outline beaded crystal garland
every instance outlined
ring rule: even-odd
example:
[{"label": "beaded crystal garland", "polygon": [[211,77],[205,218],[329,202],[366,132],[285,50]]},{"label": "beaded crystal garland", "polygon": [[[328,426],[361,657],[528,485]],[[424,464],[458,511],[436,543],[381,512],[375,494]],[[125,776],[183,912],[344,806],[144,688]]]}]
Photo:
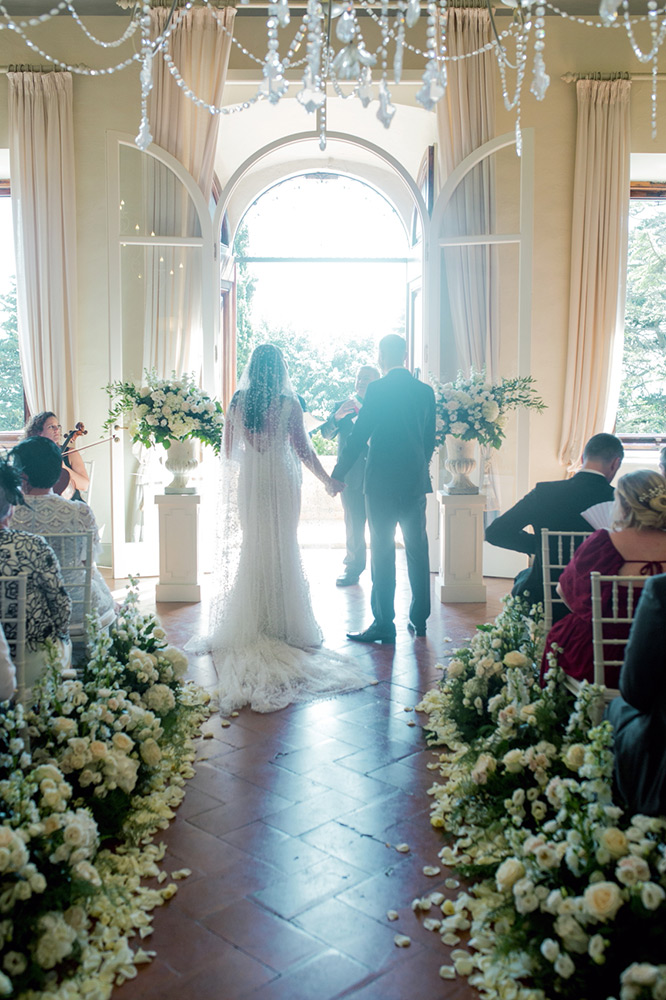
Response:
[{"label": "beaded crystal garland", "polygon": [[[451,55],[447,51],[447,16],[449,6],[465,5],[459,0],[317,0],[308,0],[305,9],[290,7],[289,0],[238,0],[239,6],[266,8],[266,53],[256,56],[238,42],[219,18],[214,0],[199,0],[243,54],[261,67],[262,80],[254,97],[237,105],[218,107],[200,98],[183,78],[170,53],[170,40],[177,27],[194,3],[173,1],[166,27],[157,37],[152,37],[151,3],[117,0],[118,6],[132,9],[130,22],[117,40],[101,41],[85,26],[71,0],[61,0],[50,11],[35,17],[16,19],[0,1],[0,29],[15,31],[32,51],[55,68],[90,77],[110,75],[136,63],[140,64],[141,120],[136,142],[143,151],[152,143],[147,104],[153,84],[153,62],[160,57],[186,98],[212,115],[231,114],[246,110],[261,99],[276,105],[288,91],[287,70],[302,67],[301,84],[295,96],[307,113],[316,113],[321,149],[326,147],[326,104],[328,88],[344,99],[357,97],[365,108],[376,98],[378,120],[388,129],[396,112],[390,88],[402,81],[404,53],[407,49],[425,62],[416,100],[427,110],[433,110],[447,90],[447,64],[492,51],[497,59],[505,107],[516,114],[516,151],[521,152],[521,101],[525,79],[534,98],[544,100],[549,84],[545,54],[546,12],[587,28],[624,29],[635,55],[643,64],[651,64],[652,85],[651,94],[652,133],[656,136],[658,55],[666,36],[666,8],[655,0],[646,0],[646,15],[630,15],[629,0],[599,0],[599,18],[594,20],[565,12],[546,0],[499,0],[515,10],[508,28],[498,32],[491,0],[487,3],[494,35],[493,41],[474,51]],[[104,49],[115,49],[139,33],[139,50],[116,64],[97,69],[67,64],[46,52],[28,36],[29,30],[59,15],[68,14],[90,41]],[[407,33],[426,17],[426,51],[409,42]],[[280,31],[289,25],[293,15],[302,20],[289,46],[281,54]],[[362,27],[364,20],[379,27],[380,41],[374,52],[369,48]],[[643,51],[637,39],[634,26],[647,21],[649,47]],[[295,59],[305,41],[305,56]]]}]

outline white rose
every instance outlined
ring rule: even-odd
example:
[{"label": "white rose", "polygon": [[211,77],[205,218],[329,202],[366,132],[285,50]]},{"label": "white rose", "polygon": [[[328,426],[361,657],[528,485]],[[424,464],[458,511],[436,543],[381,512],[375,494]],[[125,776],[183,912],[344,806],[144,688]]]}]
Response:
[{"label": "white rose", "polygon": [[524,876],[525,870],[523,863],[515,858],[511,857],[503,861],[498,868],[496,874],[496,883],[500,891],[505,891],[513,887],[516,882]]},{"label": "white rose", "polygon": [[452,659],[449,663],[446,669],[446,674],[449,679],[453,679],[461,675],[464,671],[466,666],[463,660],[457,659]]},{"label": "white rose", "polygon": [[523,769],[524,763],[523,753],[520,749],[514,748],[506,753],[502,759],[502,762],[506,770],[510,773],[517,773]]},{"label": "white rose", "polygon": [[558,942],[550,938],[546,938],[541,942],[540,950],[543,956],[552,963],[557,959],[560,953],[560,947]]},{"label": "white rose", "polygon": [[588,945],[588,953],[591,959],[597,964],[603,964],[605,961],[605,950],[609,943],[599,934],[595,934],[590,939]]},{"label": "white rose", "polygon": [[624,901],[618,886],[615,882],[601,881],[588,886],[583,893],[583,903],[585,911],[593,918],[600,921],[613,920]]},{"label": "white rose", "polygon": [[573,744],[568,747],[564,757],[564,763],[569,770],[577,772],[584,762],[585,748],[582,744]]},{"label": "white rose", "polygon": [[143,761],[150,767],[155,767],[159,762],[161,760],[162,754],[159,746],[154,739],[150,738],[141,744],[140,749],[140,753]]},{"label": "white rose", "polygon": [[569,955],[565,953],[561,953],[555,961],[554,966],[555,972],[560,976],[565,979],[569,978],[575,971],[575,966],[573,961]]},{"label": "white rose", "polygon": [[641,888],[641,901],[644,907],[649,910],[656,910],[666,898],[666,894],[661,886],[651,881],[646,881]]},{"label": "white rose", "polygon": [[623,985],[629,983],[639,985],[650,986],[656,984],[659,969],[650,963],[634,963],[623,972],[621,978]]},{"label": "white rose", "polygon": [[632,855],[621,858],[618,863],[615,870],[615,875],[619,882],[626,886],[632,886],[639,882],[647,882],[650,878],[650,867],[644,859]]}]

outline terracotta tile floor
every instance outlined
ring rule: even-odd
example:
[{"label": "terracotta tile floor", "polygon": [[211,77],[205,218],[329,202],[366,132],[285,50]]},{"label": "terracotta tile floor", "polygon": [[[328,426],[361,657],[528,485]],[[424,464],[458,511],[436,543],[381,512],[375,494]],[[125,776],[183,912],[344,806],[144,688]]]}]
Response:
[{"label": "terracotta tile floor", "polygon": [[[188,783],[186,797],[171,827],[159,837],[167,843],[165,866],[171,870],[187,866],[193,871],[170,902],[155,913],[154,934],[146,943],[158,957],[120,990],[120,1000],[332,1000],[338,996],[358,1000],[469,1000],[474,994],[464,981],[442,981],[437,970],[450,959],[437,934],[425,931],[411,909],[412,899],[434,889],[453,895],[444,885],[448,871],[433,879],[423,876],[423,865],[435,863],[442,838],[430,827],[427,791],[433,779],[420,727],[424,717],[407,711],[440,675],[434,667],[443,652],[469,635],[475,624],[495,617],[508,581],[489,580],[487,604],[443,605],[435,600],[426,638],[413,639],[406,630],[407,586],[403,552],[398,552],[397,645],[360,647],[345,640],[345,631],[369,624],[369,574],[364,574],[360,586],[340,590],[333,585],[340,568],[340,551],[305,549],[304,556],[316,612],[328,646],[353,654],[377,685],[317,703],[295,706],[267,716],[243,710],[227,729],[213,716],[204,727],[213,737],[199,742],[196,776]],[[156,607],[171,642],[182,644],[205,627],[206,603],[198,605],[161,604]],[[208,656],[191,661],[190,676],[213,690],[216,676]],[[144,605],[154,607],[154,580],[142,583]],[[413,938],[408,950],[394,946],[396,932]],[[394,844],[409,843],[410,853],[398,853]],[[387,920],[388,908],[400,912],[397,922]]]}]

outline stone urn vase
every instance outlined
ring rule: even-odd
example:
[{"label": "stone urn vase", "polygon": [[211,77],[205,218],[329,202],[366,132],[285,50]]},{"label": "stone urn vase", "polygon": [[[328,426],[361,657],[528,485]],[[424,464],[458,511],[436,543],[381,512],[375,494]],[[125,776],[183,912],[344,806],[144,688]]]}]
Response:
[{"label": "stone urn vase", "polygon": [[196,493],[196,488],[188,485],[190,475],[198,467],[198,461],[196,455],[196,441],[192,439],[172,440],[169,448],[165,449],[166,455],[164,462],[165,467],[173,476],[172,480],[164,489],[165,494],[192,494]]},{"label": "stone urn vase", "polygon": [[447,456],[445,462],[445,466],[452,475],[452,479],[445,487],[448,493],[453,495],[478,494],[480,489],[468,478],[470,473],[474,470],[476,463],[475,452],[476,440],[465,440],[446,434],[445,443]]}]

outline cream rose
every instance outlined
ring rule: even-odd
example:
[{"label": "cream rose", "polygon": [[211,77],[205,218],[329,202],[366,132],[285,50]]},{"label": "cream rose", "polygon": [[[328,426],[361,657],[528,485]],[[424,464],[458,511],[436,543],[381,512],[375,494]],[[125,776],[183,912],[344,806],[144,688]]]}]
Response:
[{"label": "cream rose", "polygon": [[514,650],[507,653],[504,657],[503,662],[506,667],[524,667],[528,665],[530,661],[526,656],[518,651]]},{"label": "cream rose", "polygon": [[593,918],[600,921],[613,920],[624,901],[618,886],[615,882],[601,881],[588,886],[583,894],[583,903],[585,911]]},{"label": "cream rose", "polygon": [[584,762],[585,752],[585,747],[581,744],[573,744],[568,747],[563,759],[566,766],[569,770],[576,772],[578,771]]},{"label": "cream rose", "polygon": [[496,883],[500,891],[506,891],[512,888],[515,883],[525,875],[525,868],[522,862],[515,858],[511,857],[503,861],[498,868],[496,874]]},{"label": "cream rose", "polygon": [[649,910],[656,910],[666,898],[666,894],[661,886],[651,881],[646,881],[641,888],[641,901],[644,907]]},{"label": "cream rose", "polygon": [[607,850],[612,859],[617,859],[627,854],[629,850],[629,842],[624,832],[615,827],[610,827],[602,830],[598,837],[600,846]]}]

